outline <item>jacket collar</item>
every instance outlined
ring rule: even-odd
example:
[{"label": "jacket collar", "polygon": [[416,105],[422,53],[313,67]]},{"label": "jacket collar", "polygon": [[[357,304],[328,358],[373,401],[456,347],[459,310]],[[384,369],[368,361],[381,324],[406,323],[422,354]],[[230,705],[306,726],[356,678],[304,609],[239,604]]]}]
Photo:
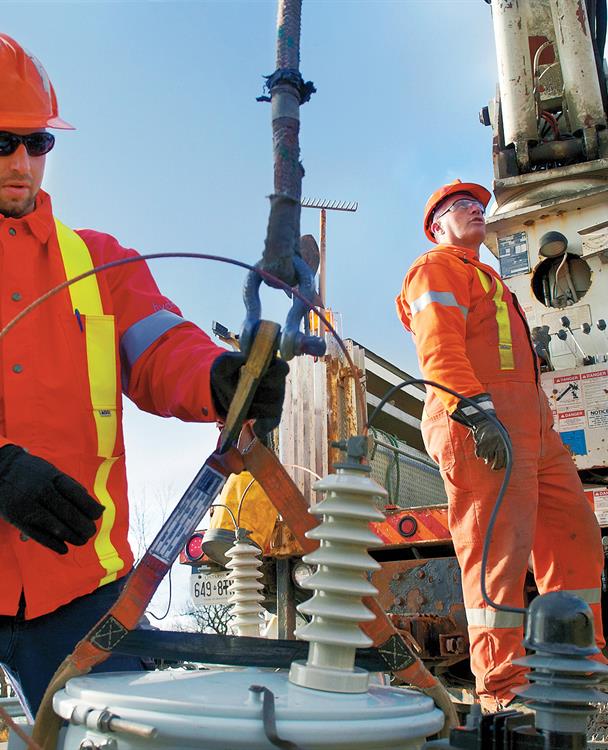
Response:
[{"label": "jacket collar", "polygon": [[54,221],[52,212],[51,197],[41,189],[36,198],[35,206],[33,211],[20,218],[6,218],[0,215],[0,223],[9,221],[11,225],[29,232],[43,245],[47,243],[51,234],[54,230]]},{"label": "jacket collar", "polygon": [[458,256],[469,261],[475,261],[479,262],[478,254],[473,250],[459,246],[447,244],[439,244],[433,248],[431,248],[429,252],[437,251]]}]

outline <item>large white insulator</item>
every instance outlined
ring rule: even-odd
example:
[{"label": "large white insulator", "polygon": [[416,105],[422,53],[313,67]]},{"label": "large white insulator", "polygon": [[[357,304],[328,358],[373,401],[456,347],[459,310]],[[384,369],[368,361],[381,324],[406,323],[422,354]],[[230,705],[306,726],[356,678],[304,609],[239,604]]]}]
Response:
[{"label": "large white insulator", "polygon": [[572,0],[551,0],[551,9],[556,32],[556,43],[558,47],[564,85],[564,91],[570,123],[573,133],[577,134],[586,129],[606,124],[606,116],[604,112],[596,64],[588,18],[584,2],[576,2]]},{"label": "large white insulator", "polygon": [[356,465],[337,466],[337,472],[314,484],[314,490],[327,492],[326,498],[309,510],[313,515],[322,516],[321,524],[307,533],[307,537],[321,541],[319,548],[303,558],[305,562],[319,566],[317,570],[302,586],[315,592],[312,598],[298,607],[299,612],[312,617],[310,622],[296,630],[296,637],[310,642],[308,662],[293,662],[290,672],[290,681],[300,686],[335,692],[352,693],[366,692],[368,685],[368,673],[354,666],[356,649],[372,646],[371,640],[359,629],[359,623],[372,620],[374,616],[362,602],[362,597],[375,595],[377,591],[368,578],[368,573],[380,567],[367,552],[368,547],[381,545],[378,538],[369,528],[369,522],[382,520],[384,516],[375,506],[372,498],[387,495],[386,491],[369,477],[369,468]]},{"label": "large white insulator", "polygon": [[533,91],[533,83],[525,9],[525,4],[520,0],[495,0],[492,4],[492,14],[496,51],[505,145],[526,148],[529,141],[536,141],[538,137]]},{"label": "large white insulator", "polygon": [[260,552],[259,548],[239,529],[236,543],[225,553],[229,561],[226,566],[230,571],[228,578],[230,582],[230,596],[229,603],[235,618],[233,624],[238,636],[260,636],[261,617],[263,610],[260,603],[263,599],[261,577],[262,579]]}]

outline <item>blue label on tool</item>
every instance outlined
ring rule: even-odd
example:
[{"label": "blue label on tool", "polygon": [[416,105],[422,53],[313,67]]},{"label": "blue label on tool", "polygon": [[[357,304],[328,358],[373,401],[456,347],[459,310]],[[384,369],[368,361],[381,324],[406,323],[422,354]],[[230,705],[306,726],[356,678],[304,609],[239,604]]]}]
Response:
[{"label": "blue label on tool", "polygon": [[171,564],[177,557],[182,547],[192,534],[222,488],[226,480],[225,476],[205,464],[197,476],[178,503],[170,516],[148,550],[150,554],[166,564]]}]

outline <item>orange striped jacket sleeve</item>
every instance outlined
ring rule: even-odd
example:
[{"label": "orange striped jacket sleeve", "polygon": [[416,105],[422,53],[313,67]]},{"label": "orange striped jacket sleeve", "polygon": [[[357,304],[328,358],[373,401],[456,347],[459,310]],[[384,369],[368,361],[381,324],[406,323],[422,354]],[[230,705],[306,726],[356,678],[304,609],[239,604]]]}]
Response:
[{"label": "orange striped jacket sleeve", "polygon": [[[474,372],[466,350],[466,330],[473,279],[468,267],[459,259],[443,253],[434,253],[422,256],[409,270],[405,277],[400,294],[396,300],[398,314],[405,328],[413,334],[421,373],[424,378],[438,382],[466,396],[475,395],[485,391]],[[457,406],[459,399],[439,389],[432,389],[450,414]]]}]

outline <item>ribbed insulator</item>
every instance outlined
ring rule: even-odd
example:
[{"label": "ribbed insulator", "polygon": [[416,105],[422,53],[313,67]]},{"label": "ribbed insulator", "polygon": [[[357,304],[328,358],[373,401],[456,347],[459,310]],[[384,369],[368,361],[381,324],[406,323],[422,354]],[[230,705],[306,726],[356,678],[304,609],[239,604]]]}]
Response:
[{"label": "ribbed insulator", "polygon": [[317,571],[302,585],[315,592],[312,598],[298,607],[300,612],[312,618],[310,622],[296,630],[296,637],[310,642],[307,664],[296,662],[291,666],[290,681],[302,686],[337,692],[366,692],[368,685],[368,673],[354,667],[356,649],[370,646],[372,642],[359,628],[359,623],[375,619],[373,614],[362,603],[362,597],[375,595],[377,591],[368,578],[368,573],[380,567],[367,552],[368,547],[380,546],[379,538],[369,530],[369,523],[385,518],[373,502],[375,497],[386,496],[385,490],[370,478],[363,468],[341,467],[336,472],[314,484],[314,490],[327,492],[326,498],[309,510],[313,515],[322,516],[321,524],[306,534],[320,542],[319,548],[303,558],[306,563],[318,565]]},{"label": "ribbed insulator", "polygon": [[602,677],[606,678],[608,671],[605,665],[585,657],[540,652],[515,660],[515,664],[529,666],[530,670],[527,676],[531,684],[516,691],[536,713],[535,725],[540,730],[585,735],[588,720],[595,710],[591,703],[605,703],[608,698],[607,694],[596,689]]},{"label": "ribbed insulator", "polygon": [[592,611],[589,605],[572,591],[555,591],[538,596],[532,601],[528,610],[524,645],[532,651],[531,655],[514,660],[515,664],[529,667],[528,679],[530,684],[513,692],[523,697],[536,712],[535,727],[545,733],[566,733],[575,744],[567,747],[577,747],[585,741],[587,721],[595,709],[589,704],[607,702],[608,696],[596,689],[600,679],[608,677],[608,666],[590,658],[599,652],[595,642]]},{"label": "ribbed insulator", "polygon": [[264,609],[259,605],[263,599],[261,577],[262,579],[260,549],[247,538],[243,536],[225,553],[229,561],[226,566],[230,571],[228,578],[230,582],[230,596],[229,603],[235,616],[234,625],[237,635],[244,636],[260,636],[261,615]]}]

